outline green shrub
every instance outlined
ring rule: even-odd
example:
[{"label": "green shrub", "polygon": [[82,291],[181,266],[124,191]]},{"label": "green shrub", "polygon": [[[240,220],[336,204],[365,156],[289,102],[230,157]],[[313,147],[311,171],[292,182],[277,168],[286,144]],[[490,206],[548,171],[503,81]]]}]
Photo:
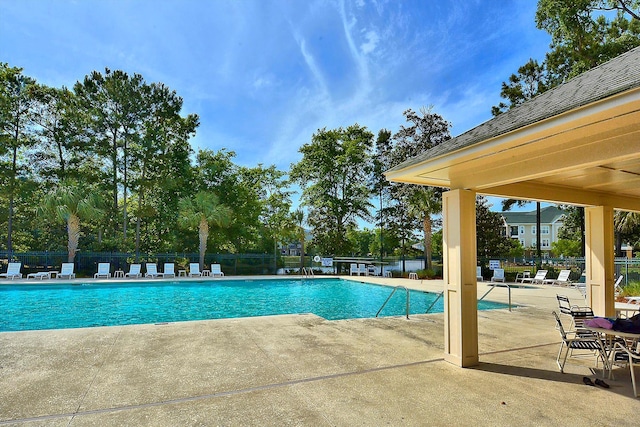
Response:
[{"label": "green shrub", "polygon": [[635,282],[630,282],[625,286],[622,289],[620,296],[640,296],[640,282],[637,282],[633,281]]},{"label": "green shrub", "polygon": [[418,278],[423,279],[432,279],[436,276],[435,270],[431,269],[424,269],[420,270],[415,271],[417,272]]}]

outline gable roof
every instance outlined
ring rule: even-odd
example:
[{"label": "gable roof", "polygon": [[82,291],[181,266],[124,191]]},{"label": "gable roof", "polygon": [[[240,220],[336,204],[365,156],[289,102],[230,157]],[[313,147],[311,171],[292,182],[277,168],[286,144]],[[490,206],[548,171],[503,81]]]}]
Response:
[{"label": "gable roof", "polygon": [[472,191],[484,195],[584,206],[608,206],[617,209],[640,212],[640,46],[582,74],[462,134],[418,155],[385,172],[386,178],[391,181]]},{"label": "gable roof", "polygon": [[[529,212],[500,212],[500,215],[504,217],[507,224],[536,224],[536,211],[531,211]],[[541,209],[541,224],[551,224],[561,219],[565,212],[565,211],[555,206],[549,206]]]},{"label": "gable roof", "polygon": [[426,160],[458,150],[526,126],[625,91],[634,88],[640,87],[640,46],[591,69],[573,78],[561,85],[555,87],[514,108],[491,119],[460,135],[430,149],[392,168],[387,172],[399,170]]}]

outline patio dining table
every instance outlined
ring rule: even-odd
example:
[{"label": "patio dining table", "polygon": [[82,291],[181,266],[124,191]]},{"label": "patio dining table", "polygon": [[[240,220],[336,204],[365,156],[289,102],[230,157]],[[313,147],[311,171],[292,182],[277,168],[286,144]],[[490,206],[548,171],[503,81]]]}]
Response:
[{"label": "patio dining table", "polygon": [[611,329],[596,327],[591,327],[584,325],[583,329],[593,332],[597,336],[601,343],[601,347],[604,349],[606,356],[603,361],[603,379],[606,371],[608,373],[607,377],[611,379],[613,365],[615,361],[615,351],[613,351],[616,342],[621,342],[620,340],[624,341],[626,345],[637,344],[640,339],[640,333],[635,333],[618,331]]}]

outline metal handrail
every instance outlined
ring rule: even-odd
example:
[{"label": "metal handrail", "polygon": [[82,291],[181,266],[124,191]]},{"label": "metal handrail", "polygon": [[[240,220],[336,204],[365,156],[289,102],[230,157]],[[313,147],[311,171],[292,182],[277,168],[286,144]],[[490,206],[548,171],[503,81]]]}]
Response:
[{"label": "metal handrail", "polygon": [[425,314],[429,313],[429,312],[431,309],[442,296],[443,296],[444,292],[443,290],[442,292],[438,294],[438,295],[432,303],[427,309],[425,312]]},{"label": "metal handrail", "polygon": [[303,267],[302,269],[302,273],[303,277],[309,277],[314,278],[315,276],[312,268]]},{"label": "metal handrail", "polygon": [[484,299],[487,295],[497,287],[506,287],[508,290],[508,305],[510,313],[512,311],[512,307],[511,288],[514,287],[520,287],[516,285],[510,285],[506,283],[496,283],[492,282],[487,284],[487,285],[491,287],[478,301],[480,301]]},{"label": "metal handrail", "polygon": [[409,319],[410,305],[410,293],[408,289],[404,286],[396,286],[377,312],[375,317],[377,318],[380,313],[394,294],[398,289],[404,289],[406,293],[406,319]]}]

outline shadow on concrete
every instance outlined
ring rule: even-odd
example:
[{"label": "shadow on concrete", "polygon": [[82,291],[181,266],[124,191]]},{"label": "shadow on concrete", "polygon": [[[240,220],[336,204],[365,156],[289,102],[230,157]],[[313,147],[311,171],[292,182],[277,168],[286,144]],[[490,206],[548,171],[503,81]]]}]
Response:
[{"label": "shadow on concrete", "polygon": [[[566,383],[583,384],[583,379],[586,375],[566,373],[528,367],[491,363],[481,362],[479,366],[473,367],[471,369],[492,373],[545,380],[549,381]],[[615,371],[614,375],[614,379],[603,379],[611,387],[608,389],[597,386],[597,388],[632,398],[633,398],[631,383],[630,373],[628,368],[624,370],[620,369]],[[601,370],[587,376],[593,381],[597,378],[602,379]],[[586,385],[584,387],[592,387]]]}]

